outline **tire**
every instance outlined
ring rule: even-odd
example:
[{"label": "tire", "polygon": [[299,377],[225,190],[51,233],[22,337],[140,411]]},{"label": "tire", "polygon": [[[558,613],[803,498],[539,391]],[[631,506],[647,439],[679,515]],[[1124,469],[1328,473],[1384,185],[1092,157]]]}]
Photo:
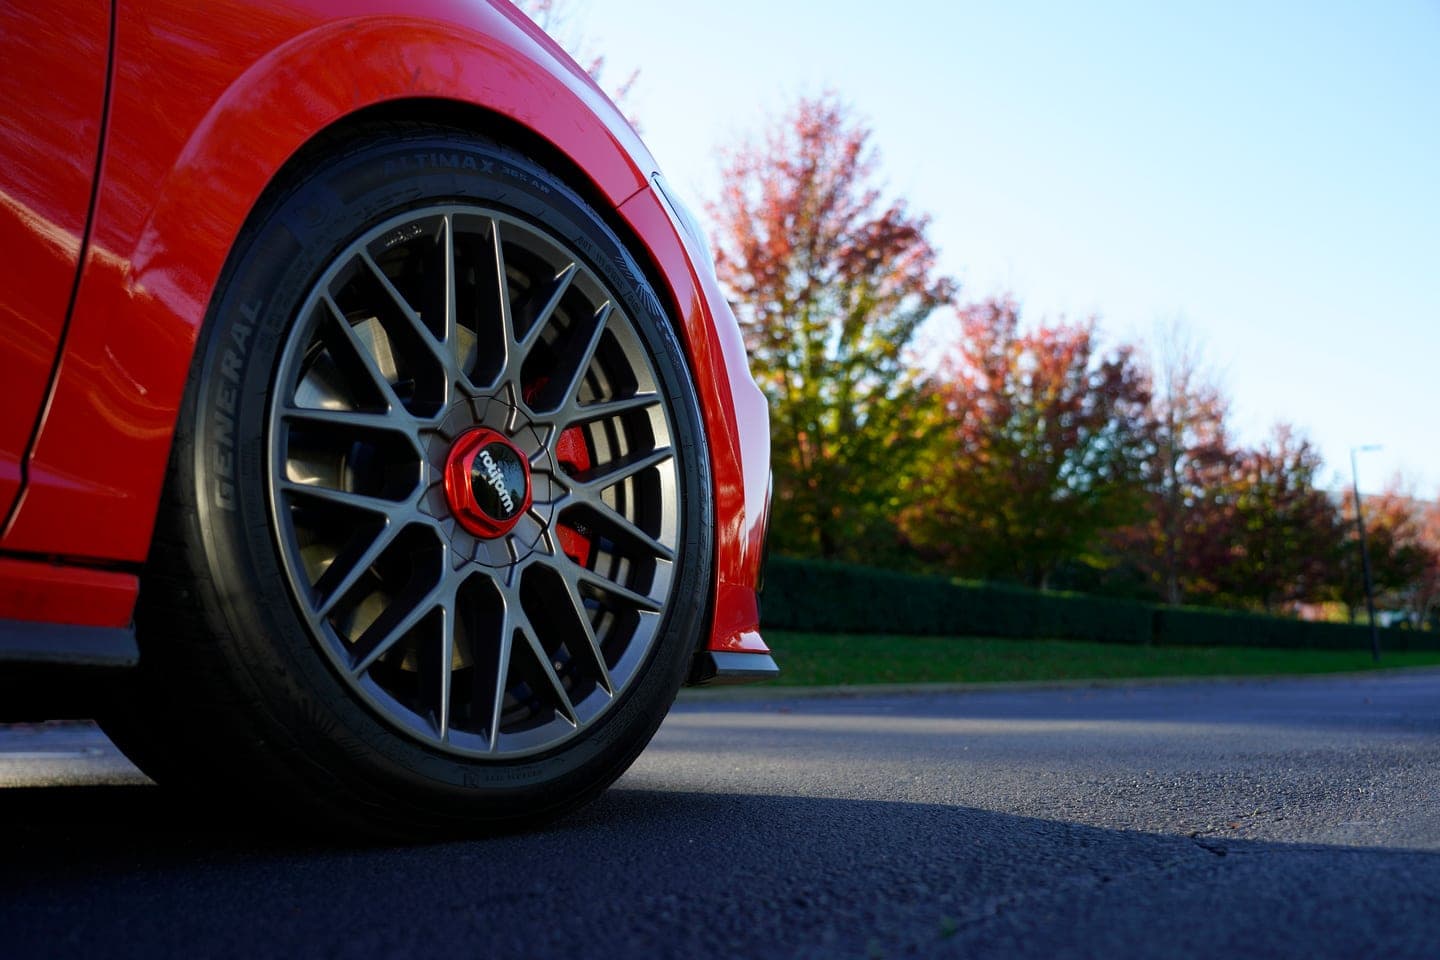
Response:
[{"label": "tire", "polygon": [[176,432],[169,473],[135,619],[142,657],[134,682],[101,722],[122,749],[159,783],[316,822],[391,836],[424,836],[545,822],[594,798],[629,766],[657,729],[686,673],[707,620],[715,523],[707,447],[692,381],[671,320],[630,252],[599,215],[551,170],[498,144],[443,127],[384,127],[311,151],[299,174],[267,194],[236,244],[203,326]]}]

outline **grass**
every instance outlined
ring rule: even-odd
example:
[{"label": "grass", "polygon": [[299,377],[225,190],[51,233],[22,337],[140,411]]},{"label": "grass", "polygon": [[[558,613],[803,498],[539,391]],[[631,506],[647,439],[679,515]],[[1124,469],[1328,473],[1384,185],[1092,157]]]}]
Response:
[{"label": "grass", "polygon": [[[767,630],[765,637],[783,671],[775,685],[800,685],[937,682],[1043,681],[1072,679],[1314,674],[1375,669],[1368,651],[1305,651],[1236,647],[1146,647],[1073,641],[822,634]],[[1440,665],[1440,651],[1384,654],[1380,667]]]}]

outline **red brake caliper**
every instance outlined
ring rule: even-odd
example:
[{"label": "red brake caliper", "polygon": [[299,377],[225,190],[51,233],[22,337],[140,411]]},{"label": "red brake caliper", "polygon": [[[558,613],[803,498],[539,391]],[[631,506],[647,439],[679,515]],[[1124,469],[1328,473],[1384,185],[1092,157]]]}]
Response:
[{"label": "red brake caliper", "polygon": [[[578,427],[572,427],[562,432],[558,440],[555,455],[564,469],[573,474],[582,473],[589,470],[592,463],[583,431]],[[557,534],[562,551],[582,566],[589,566],[592,543],[588,528],[582,523],[567,524],[557,526]]]},{"label": "red brake caliper", "polygon": [[[564,470],[572,474],[582,474],[591,468],[592,462],[583,430],[579,427],[572,427],[560,433],[553,456]],[[571,523],[557,525],[557,535],[562,552],[582,566],[588,566],[591,558],[592,542],[590,532],[584,523]],[[544,386],[548,379],[542,377],[525,389],[524,394],[527,403],[532,401],[536,393]]]}]

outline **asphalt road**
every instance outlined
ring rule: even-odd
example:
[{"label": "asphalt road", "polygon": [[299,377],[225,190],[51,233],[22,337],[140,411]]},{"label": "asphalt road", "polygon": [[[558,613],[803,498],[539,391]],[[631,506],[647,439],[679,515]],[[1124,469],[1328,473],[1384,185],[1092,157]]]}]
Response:
[{"label": "asphalt road", "polygon": [[597,804],[542,833],[416,848],[327,847],[273,838],[170,803],[87,725],[0,731],[0,956],[854,957],[1440,956],[1440,672],[1334,680],[680,704],[636,767]]}]

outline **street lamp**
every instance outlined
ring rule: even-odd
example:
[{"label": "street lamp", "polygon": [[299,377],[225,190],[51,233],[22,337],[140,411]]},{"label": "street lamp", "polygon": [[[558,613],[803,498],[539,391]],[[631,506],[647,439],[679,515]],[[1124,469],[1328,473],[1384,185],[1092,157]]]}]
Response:
[{"label": "street lamp", "polygon": [[1361,498],[1358,481],[1357,453],[1370,452],[1382,449],[1381,445],[1366,445],[1351,448],[1352,478],[1356,512],[1356,522],[1361,556],[1373,661],[1378,663],[1380,659],[1380,649],[1373,594],[1373,587]]}]

